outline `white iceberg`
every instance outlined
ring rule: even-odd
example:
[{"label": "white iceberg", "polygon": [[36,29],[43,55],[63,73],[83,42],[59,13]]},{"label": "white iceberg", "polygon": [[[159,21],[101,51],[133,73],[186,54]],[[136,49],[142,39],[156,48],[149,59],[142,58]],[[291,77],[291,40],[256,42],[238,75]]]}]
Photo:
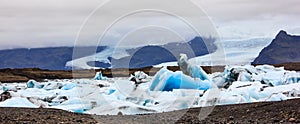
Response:
[{"label": "white iceberg", "polygon": [[34,104],[27,100],[29,99],[25,98],[17,97],[13,97],[11,98],[6,100],[2,102],[0,102],[0,107],[20,107],[33,108],[37,108],[40,107]]},{"label": "white iceberg", "polygon": [[129,80],[132,81],[133,81],[137,84],[144,83],[149,81],[149,76],[145,73],[142,71],[137,71],[132,74],[130,76]]}]

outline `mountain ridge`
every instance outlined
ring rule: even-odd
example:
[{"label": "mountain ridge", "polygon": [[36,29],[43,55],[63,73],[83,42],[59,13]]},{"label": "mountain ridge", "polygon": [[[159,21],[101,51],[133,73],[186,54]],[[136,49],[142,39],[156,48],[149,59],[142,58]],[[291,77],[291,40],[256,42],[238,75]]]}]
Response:
[{"label": "mountain ridge", "polygon": [[[177,61],[177,58],[180,53],[184,53],[188,55],[190,58],[204,55],[215,52],[217,48],[215,44],[214,43],[215,39],[211,38],[204,39],[200,37],[196,37],[191,40],[187,42],[174,42],[162,45],[148,45],[141,47],[133,48],[125,50],[128,52],[129,56],[124,57],[119,59],[109,58],[111,64],[110,64],[112,68],[140,68],[147,67],[159,64],[164,62],[168,62]],[[103,63],[95,61],[96,64],[93,64],[97,67],[108,66]]]},{"label": "mountain ridge", "polygon": [[[73,67],[66,67],[66,63],[73,60],[83,57],[89,56],[103,51],[109,47],[107,46],[100,46],[96,47],[90,46],[90,47],[57,47],[35,48],[20,48],[14,49],[0,50],[0,69],[9,68],[37,68],[53,70],[69,70]],[[147,46],[127,49],[127,52],[131,53],[131,57],[126,57],[115,59],[111,57],[105,58],[113,62],[113,67],[118,68],[124,67],[133,68],[140,68],[154,65],[161,62],[172,61],[176,60],[179,53],[184,52],[182,53],[188,52],[188,55],[193,56],[205,55],[216,50],[216,46],[214,44],[214,39],[204,39],[208,41],[208,44],[200,37],[196,37],[190,41],[186,43],[182,42],[176,42],[170,43],[163,45]],[[106,63],[102,63],[91,60],[86,62],[89,66],[103,66],[103,68],[107,68],[112,66]],[[75,48],[77,49],[75,56],[73,54]],[[124,63],[130,63],[130,65],[124,65]],[[188,49],[181,49],[183,48],[190,48]],[[208,46],[211,49],[207,49]]]},{"label": "mountain ridge", "polygon": [[292,35],[288,34],[286,31],[282,30],[281,30],[272,41],[269,45],[262,49],[258,56],[255,59],[251,64],[277,64],[293,62],[300,62],[300,49],[297,47],[300,46],[300,36]]},{"label": "mountain ridge", "polygon": [[[53,70],[66,70],[65,66],[65,62],[74,59],[73,52],[74,47],[47,47],[45,48],[30,48],[32,49],[21,48],[5,50],[0,50],[0,68],[37,68]],[[77,55],[76,57],[82,57],[93,53],[81,53],[81,55]],[[107,47],[101,46],[96,48],[99,52]],[[78,47],[78,49],[89,49],[92,47]]]}]

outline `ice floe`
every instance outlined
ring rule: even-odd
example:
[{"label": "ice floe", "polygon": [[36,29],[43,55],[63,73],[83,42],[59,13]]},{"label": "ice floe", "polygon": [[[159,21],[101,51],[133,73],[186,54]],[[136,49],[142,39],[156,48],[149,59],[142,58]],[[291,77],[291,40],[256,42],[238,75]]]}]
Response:
[{"label": "ice floe", "polygon": [[[31,80],[26,83],[21,83],[1,84],[0,87],[1,98],[0,107],[24,107],[35,108],[39,107],[52,108],[56,108],[81,113],[104,115],[108,114],[115,115],[119,113],[126,114],[138,114],[163,112],[177,110],[193,107],[220,105],[270,101],[280,101],[300,97],[300,76],[298,72],[284,70],[284,68],[277,68],[269,65],[253,66],[249,65],[241,66],[226,66],[224,72],[218,72],[211,74],[207,74],[198,66],[192,65],[197,70],[202,72],[192,71],[192,75],[178,71],[174,72],[164,68],[158,71],[154,77],[150,77],[143,72],[135,72],[133,81],[127,77],[121,78],[107,78],[103,81],[103,76],[98,72],[93,79],[48,80],[44,82],[38,82]],[[9,92],[10,97],[6,97]]]}]

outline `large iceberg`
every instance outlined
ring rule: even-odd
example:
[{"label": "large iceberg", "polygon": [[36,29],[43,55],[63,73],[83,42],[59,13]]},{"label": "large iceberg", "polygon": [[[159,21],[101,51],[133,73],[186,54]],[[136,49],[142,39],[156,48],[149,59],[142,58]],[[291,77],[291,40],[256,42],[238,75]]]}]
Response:
[{"label": "large iceberg", "polygon": [[152,81],[150,86],[150,90],[155,91],[171,91],[174,89],[193,89],[206,90],[210,88],[211,88],[211,82],[208,80],[202,80],[198,78],[193,78],[183,74],[183,73],[179,71],[175,72],[170,71],[165,68],[162,68],[161,70],[157,72]]},{"label": "large iceberg", "polygon": [[180,54],[180,56],[178,60],[178,64],[181,70],[182,71],[179,71],[173,72],[164,67],[160,71],[159,70],[151,81],[150,90],[155,91],[171,91],[174,89],[191,89],[206,90],[212,87],[211,79],[210,78],[206,72],[199,66],[195,65],[189,63],[186,54]]}]

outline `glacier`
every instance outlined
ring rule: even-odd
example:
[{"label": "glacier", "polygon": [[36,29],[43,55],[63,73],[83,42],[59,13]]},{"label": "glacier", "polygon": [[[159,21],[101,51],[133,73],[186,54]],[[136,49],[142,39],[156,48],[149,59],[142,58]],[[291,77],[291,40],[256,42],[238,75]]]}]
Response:
[{"label": "glacier", "polygon": [[[135,81],[130,81],[129,77],[107,78],[105,80],[91,79],[71,79],[49,80],[42,82],[31,80],[26,83],[4,83],[0,84],[0,97],[5,92],[10,94],[11,98],[4,99],[0,103],[0,107],[19,107],[36,108],[40,107],[47,108],[55,108],[73,112],[80,113],[103,115],[116,115],[120,113],[128,115],[131,114],[139,114],[165,112],[169,111],[178,110],[194,107],[198,107],[220,105],[235,104],[270,101],[279,101],[298,98],[300,97],[300,74],[295,71],[288,71],[281,67],[275,67],[267,65],[254,66],[248,65],[242,66],[226,66],[224,72],[218,72],[210,74],[202,73],[207,78],[192,77],[185,74],[181,71],[174,72],[164,68],[158,71],[155,76],[149,76],[142,72],[136,72],[137,78],[142,80],[137,86]],[[99,77],[99,72],[94,77]],[[194,74],[198,74],[196,70]],[[201,67],[196,68],[201,70]]]},{"label": "glacier", "polygon": [[[217,42],[222,45],[219,45],[217,51],[206,55],[201,56],[197,56],[193,58],[189,59],[189,62],[197,65],[205,66],[222,65],[244,65],[251,64],[252,61],[259,55],[259,51],[269,44],[273,40],[270,38],[254,38],[250,39],[223,39]],[[154,67],[173,66],[177,66],[177,62],[173,61],[175,62],[167,62],[154,65]]]}]

